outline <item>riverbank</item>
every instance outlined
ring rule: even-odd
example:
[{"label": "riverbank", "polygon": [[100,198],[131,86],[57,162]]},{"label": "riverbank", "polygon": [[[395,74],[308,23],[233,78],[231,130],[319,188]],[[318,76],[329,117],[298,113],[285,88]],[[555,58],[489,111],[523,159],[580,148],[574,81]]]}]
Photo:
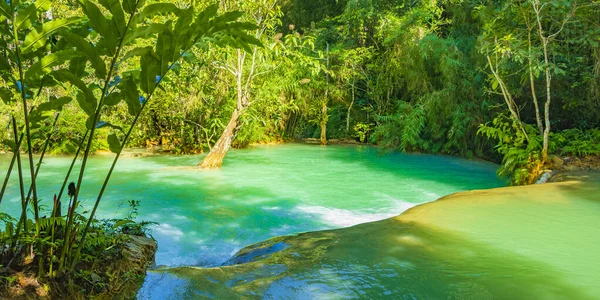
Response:
[{"label": "riverbank", "polygon": [[123,235],[121,243],[117,244],[113,247],[119,251],[116,255],[114,251],[103,257],[98,257],[93,261],[64,276],[51,279],[41,279],[37,277],[37,267],[33,260],[24,262],[15,269],[0,268],[0,284],[0,298],[5,299],[87,299],[91,297],[95,299],[134,299],[137,292],[143,283],[147,269],[154,264],[154,256],[157,250],[156,240],[143,236]]},{"label": "riverbank", "polygon": [[404,295],[422,299],[442,298],[451,299],[593,299],[600,291],[596,283],[600,280],[600,229],[596,226],[597,216],[600,212],[600,177],[598,172],[563,173],[567,181],[540,185],[499,188],[456,193],[410,209],[398,216],[384,220],[341,229],[314,232],[278,237],[244,248],[229,261],[246,263],[207,269],[188,267],[157,271],[169,274],[189,284],[188,291],[195,291],[220,298],[252,296],[300,298],[307,297],[338,297],[381,298]]}]

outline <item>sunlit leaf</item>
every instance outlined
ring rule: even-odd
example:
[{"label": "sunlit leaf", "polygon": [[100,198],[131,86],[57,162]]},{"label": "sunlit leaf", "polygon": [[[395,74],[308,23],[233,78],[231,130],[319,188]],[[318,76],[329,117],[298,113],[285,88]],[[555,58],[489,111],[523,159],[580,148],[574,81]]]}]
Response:
[{"label": "sunlit leaf", "polygon": [[46,42],[47,37],[54,33],[58,30],[64,27],[71,26],[80,22],[80,18],[74,17],[76,18],[62,19],[58,19],[47,22],[42,25],[37,27],[33,30],[25,37],[22,48],[22,52],[24,53],[32,52],[43,46]]}]

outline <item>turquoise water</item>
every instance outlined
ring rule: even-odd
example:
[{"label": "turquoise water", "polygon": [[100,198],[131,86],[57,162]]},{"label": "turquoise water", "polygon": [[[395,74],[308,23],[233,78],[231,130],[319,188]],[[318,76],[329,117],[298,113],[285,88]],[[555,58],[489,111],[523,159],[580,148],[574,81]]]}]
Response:
[{"label": "turquoise water", "polygon": [[459,300],[512,299],[593,300],[600,294],[600,228],[596,225],[600,214],[600,175],[594,175],[595,179],[582,178],[578,181],[457,193],[434,202],[418,206],[396,217],[346,228],[278,237],[243,249],[233,260],[246,263],[216,268],[202,268],[184,267],[154,271],[152,275],[177,287],[164,294],[173,299],[195,299],[201,296],[217,299],[451,299]]},{"label": "turquoise water", "polygon": [[[395,216],[416,205],[459,191],[496,187],[504,184],[495,177],[496,164],[444,156],[405,154],[378,155],[377,150],[370,147],[322,146],[297,144],[285,144],[230,151],[221,170],[203,171],[184,167],[194,166],[201,160],[202,156],[158,156],[122,158],[99,210],[99,216],[104,218],[121,217],[128,213],[127,200],[141,200],[138,219],[159,222],[152,228],[159,245],[156,261],[157,265],[174,266],[189,265],[206,267],[219,266],[243,247],[275,236],[310,231],[345,227]],[[91,158],[81,193],[83,209],[90,209],[113,156],[100,156]],[[48,201],[58,190],[70,158],[53,157],[46,160],[40,175],[40,196]],[[176,297],[185,281],[157,273],[150,273],[139,297],[161,299],[170,296]],[[8,194],[1,205],[2,211],[14,212],[17,208],[19,196],[14,179]],[[7,170],[8,156],[0,156],[0,170]]]}]

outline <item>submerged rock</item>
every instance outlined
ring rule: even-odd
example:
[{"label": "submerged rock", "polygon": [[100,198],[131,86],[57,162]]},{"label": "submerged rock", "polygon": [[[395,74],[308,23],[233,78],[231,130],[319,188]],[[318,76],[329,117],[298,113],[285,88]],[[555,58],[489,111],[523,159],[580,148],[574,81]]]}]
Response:
[{"label": "submerged rock", "polygon": [[291,245],[281,242],[279,242],[274,244],[265,246],[264,244],[254,245],[243,249],[231,258],[221,265],[226,266],[247,263],[256,260],[268,258],[272,254],[276,252],[284,250]]}]

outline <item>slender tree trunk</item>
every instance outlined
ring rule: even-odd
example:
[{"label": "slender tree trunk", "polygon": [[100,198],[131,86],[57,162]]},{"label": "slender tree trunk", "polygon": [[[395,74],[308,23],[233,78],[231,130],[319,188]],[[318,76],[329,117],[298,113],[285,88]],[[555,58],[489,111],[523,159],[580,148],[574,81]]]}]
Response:
[{"label": "slender tree trunk", "polygon": [[548,157],[549,135],[551,129],[550,118],[551,91],[551,77],[549,65],[549,61],[547,47],[547,41],[543,41],[544,56],[546,67],[545,66],[546,80],[546,89],[547,95],[545,104],[544,109],[544,118],[545,126],[543,134],[542,163],[546,162]]},{"label": "slender tree trunk", "polygon": [[522,122],[520,118],[519,109],[506,85],[500,76],[498,69],[494,67],[494,65],[489,55],[487,55],[488,64],[494,76],[498,83],[498,85],[501,89],[503,97],[506,103],[513,118],[519,125],[520,130],[524,135],[527,141],[529,140],[528,136],[523,126]]},{"label": "slender tree trunk", "polygon": [[531,31],[528,32],[529,62],[529,72],[531,91],[535,109],[536,119],[537,124],[540,135],[544,135],[544,128],[541,117],[540,112],[539,105],[536,93],[534,80],[533,63],[532,43],[531,40]]},{"label": "slender tree trunk", "polygon": [[320,126],[320,144],[323,145],[327,145],[327,138],[326,134],[327,118],[328,120],[327,113],[328,109],[326,101],[323,101],[322,109],[321,113],[322,113],[321,117]]},{"label": "slender tree trunk", "polygon": [[245,58],[245,54],[239,49],[237,51],[237,69],[235,73],[237,97],[237,105],[231,116],[230,120],[224,131],[217,142],[213,146],[210,152],[197,167],[204,169],[217,169],[221,167],[224,158],[227,152],[230,148],[239,128],[238,120],[242,113],[250,104],[247,93],[254,69],[254,63],[252,64],[249,77],[248,78],[248,83],[245,87],[242,82],[243,74],[243,67]]},{"label": "slender tree trunk", "polygon": [[544,107],[544,125],[543,138],[542,159],[542,163],[546,163],[548,156],[549,134],[551,129],[550,118],[551,90],[551,77],[549,63],[548,49],[549,37],[544,36],[540,16],[539,2],[536,0],[534,8],[535,9],[538,27],[538,32],[541,40],[543,51],[545,66],[546,88],[546,99]]},{"label": "slender tree trunk", "polygon": [[320,145],[327,145],[326,127],[328,119],[327,110],[328,112],[327,101],[328,103],[329,85],[329,45],[327,42],[326,47],[326,85],[325,96],[322,105],[321,115],[320,122]]},{"label": "slender tree trunk", "polygon": [[238,130],[238,123],[239,117],[242,113],[237,109],[235,109],[231,117],[229,122],[224,131],[219,139],[212,147],[210,152],[197,167],[204,169],[217,169],[221,167],[224,158],[227,152],[230,148],[233,141]]},{"label": "slender tree trunk", "polygon": [[549,134],[551,130],[550,115],[551,93],[551,73],[549,63],[549,59],[548,46],[552,40],[558,36],[569,20],[575,13],[578,7],[576,2],[571,5],[571,10],[564,18],[559,29],[555,32],[551,34],[549,33],[544,34],[542,23],[542,17],[541,13],[543,8],[539,0],[532,1],[532,4],[536,18],[538,32],[542,46],[545,65],[546,89],[546,99],[544,107],[544,125],[543,138],[542,159],[542,163],[546,162],[548,158]]},{"label": "slender tree trunk", "polygon": [[347,111],[346,126],[346,134],[350,133],[349,132],[350,122],[350,116],[351,110],[355,101],[355,83],[353,80],[352,89],[352,99]]}]

